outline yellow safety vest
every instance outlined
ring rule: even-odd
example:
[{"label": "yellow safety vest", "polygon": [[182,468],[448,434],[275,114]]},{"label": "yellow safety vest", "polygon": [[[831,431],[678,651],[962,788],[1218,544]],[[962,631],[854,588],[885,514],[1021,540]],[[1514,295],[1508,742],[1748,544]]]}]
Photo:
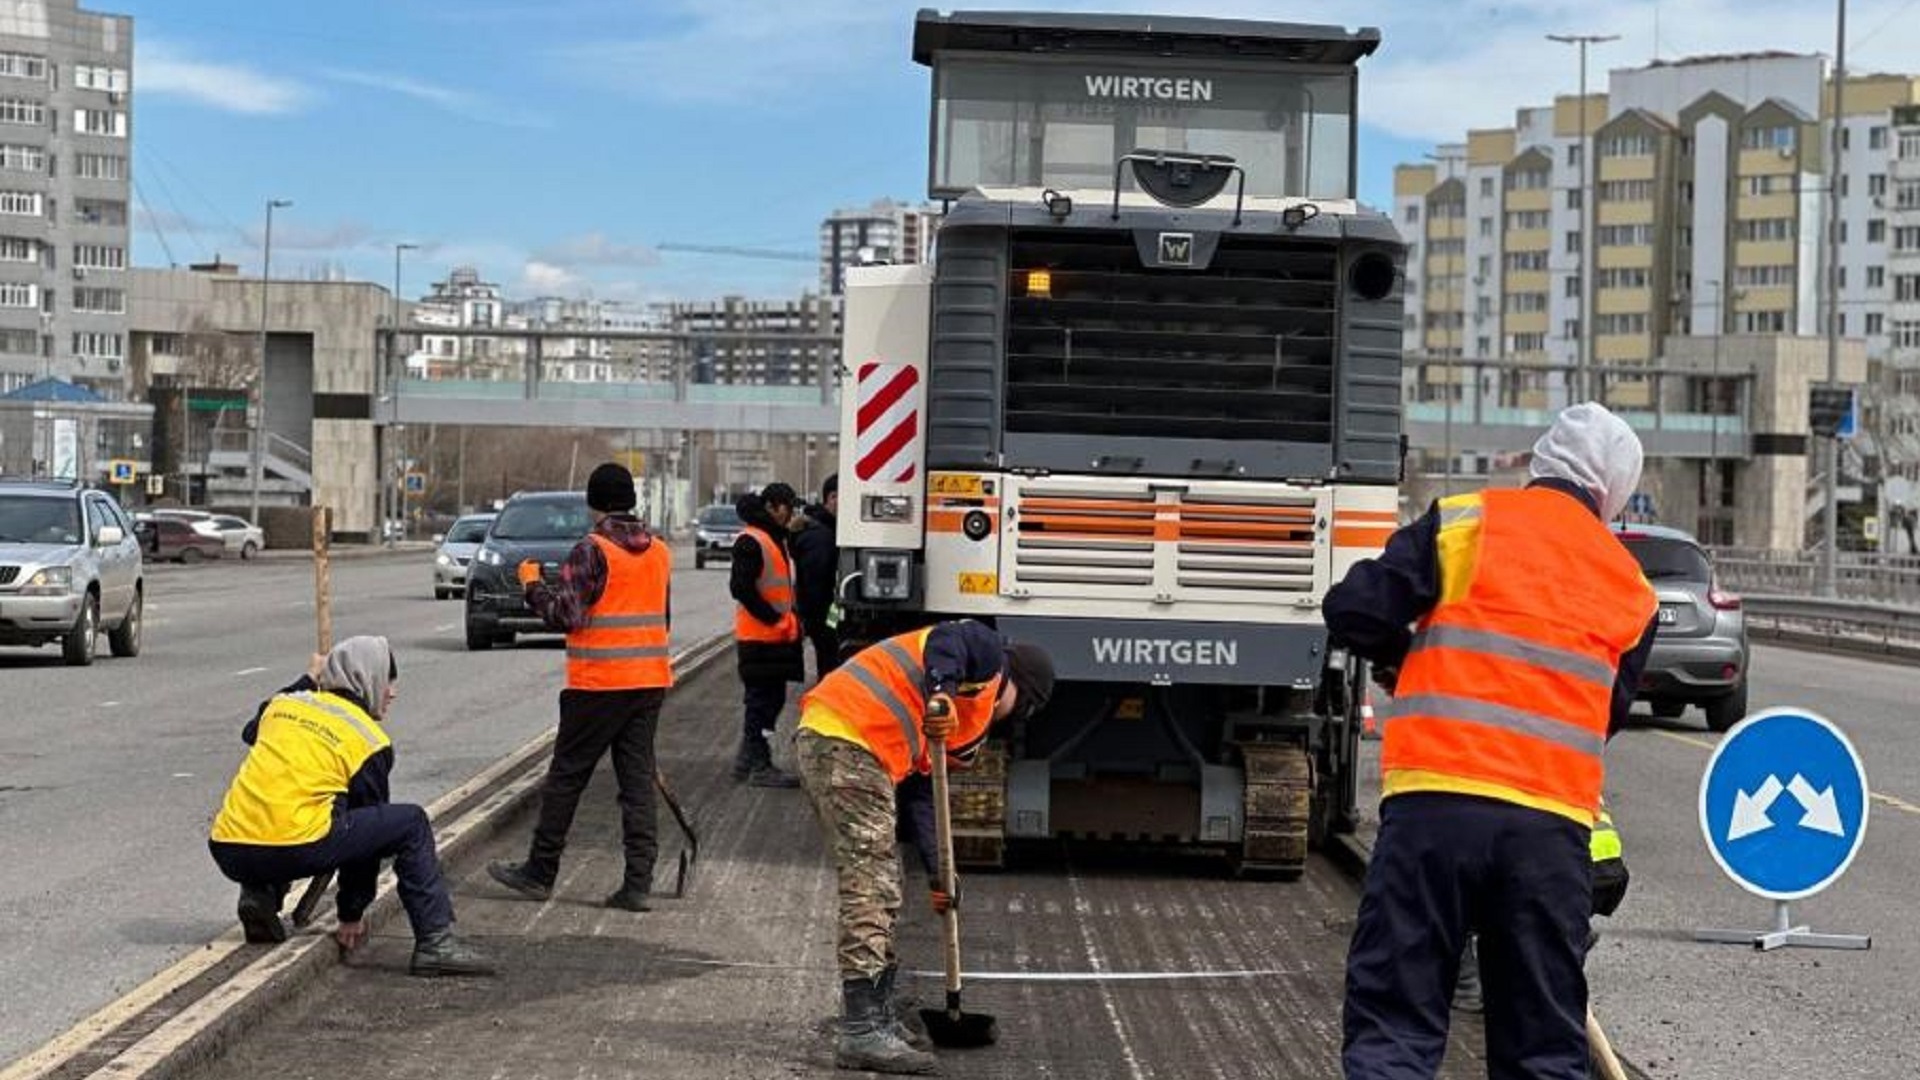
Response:
[{"label": "yellow safety vest", "polygon": [[1598,813],[1598,819],[1592,829],[1590,841],[1590,854],[1592,862],[1598,863],[1610,860],[1617,860],[1623,858],[1623,848],[1620,836],[1609,813],[1603,806]]},{"label": "yellow safety vest", "polygon": [[272,846],[293,846],[325,838],[332,826],[333,805],[369,758],[391,745],[389,738],[369,714],[348,699],[325,692],[306,692],[274,696],[261,716],[253,746],[232,782],[211,830],[214,841]]}]

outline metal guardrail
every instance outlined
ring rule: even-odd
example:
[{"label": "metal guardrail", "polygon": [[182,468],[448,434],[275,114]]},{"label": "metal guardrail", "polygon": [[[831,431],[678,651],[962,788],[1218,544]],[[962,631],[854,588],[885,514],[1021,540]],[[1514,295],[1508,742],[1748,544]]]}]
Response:
[{"label": "metal guardrail", "polygon": [[[1820,561],[1817,554],[1754,549],[1718,548],[1712,552],[1721,583],[1739,593],[1775,597],[1815,597],[1820,591]],[[1913,605],[1920,605],[1920,556],[1863,554],[1842,552],[1836,558],[1836,589],[1839,599]]]},{"label": "metal guardrail", "polygon": [[1839,651],[1920,661],[1920,607],[1787,595],[1748,595],[1743,598],[1749,632],[1757,638]]}]

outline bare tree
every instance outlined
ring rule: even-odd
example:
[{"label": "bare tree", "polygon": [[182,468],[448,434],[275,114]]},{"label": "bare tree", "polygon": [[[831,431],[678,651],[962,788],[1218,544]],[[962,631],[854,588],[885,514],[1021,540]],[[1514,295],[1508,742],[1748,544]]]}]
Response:
[{"label": "bare tree", "polygon": [[248,389],[257,381],[260,366],[256,345],[245,336],[221,331],[205,314],[198,314],[179,342],[181,376],[188,386],[209,389]]},{"label": "bare tree", "polygon": [[[521,490],[582,490],[593,467],[614,458],[615,449],[606,435],[589,430],[535,428],[471,427],[466,432],[464,459],[466,502],[480,507]],[[443,513],[456,513],[462,488],[461,479],[462,458],[458,428],[449,427],[431,439],[426,428],[409,428],[409,455],[421,461],[428,480],[422,506]]]}]

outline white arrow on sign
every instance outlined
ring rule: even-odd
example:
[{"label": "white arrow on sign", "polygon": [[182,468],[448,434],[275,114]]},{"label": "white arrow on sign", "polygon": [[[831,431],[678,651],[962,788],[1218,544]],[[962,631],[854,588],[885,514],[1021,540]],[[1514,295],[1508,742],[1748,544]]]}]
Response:
[{"label": "white arrow on sign", "polygon": [[1840,817],[1832,785],[1816,793],[1811,784],[1797,773],[1787,785],[1787,790],[1803,807],[1804,813],[1799,826],[1843,838],[1847,833]]},{"label": "white arrow on sign", "polygon": [[1741,789],[1736,789],[1735,801],[1727,836],[1729,842],[1772,828],[1774,824],[1767,812],[1785,788],[1777,778],[1770,774],[1760,787],[1751,795]]}]

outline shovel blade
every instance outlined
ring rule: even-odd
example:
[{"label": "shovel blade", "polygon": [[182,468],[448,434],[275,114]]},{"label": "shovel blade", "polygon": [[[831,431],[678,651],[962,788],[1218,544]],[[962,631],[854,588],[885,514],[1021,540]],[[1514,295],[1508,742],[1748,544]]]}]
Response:
[{"label": "shovel blade", "polygon": [[953,1009],[920,1009],[920,1014],[931,1040],[939,1047],[953,1049],[967,1049],[993,1045],[997,1040],[997,1021],[991,1014],[971,1013]]}]

